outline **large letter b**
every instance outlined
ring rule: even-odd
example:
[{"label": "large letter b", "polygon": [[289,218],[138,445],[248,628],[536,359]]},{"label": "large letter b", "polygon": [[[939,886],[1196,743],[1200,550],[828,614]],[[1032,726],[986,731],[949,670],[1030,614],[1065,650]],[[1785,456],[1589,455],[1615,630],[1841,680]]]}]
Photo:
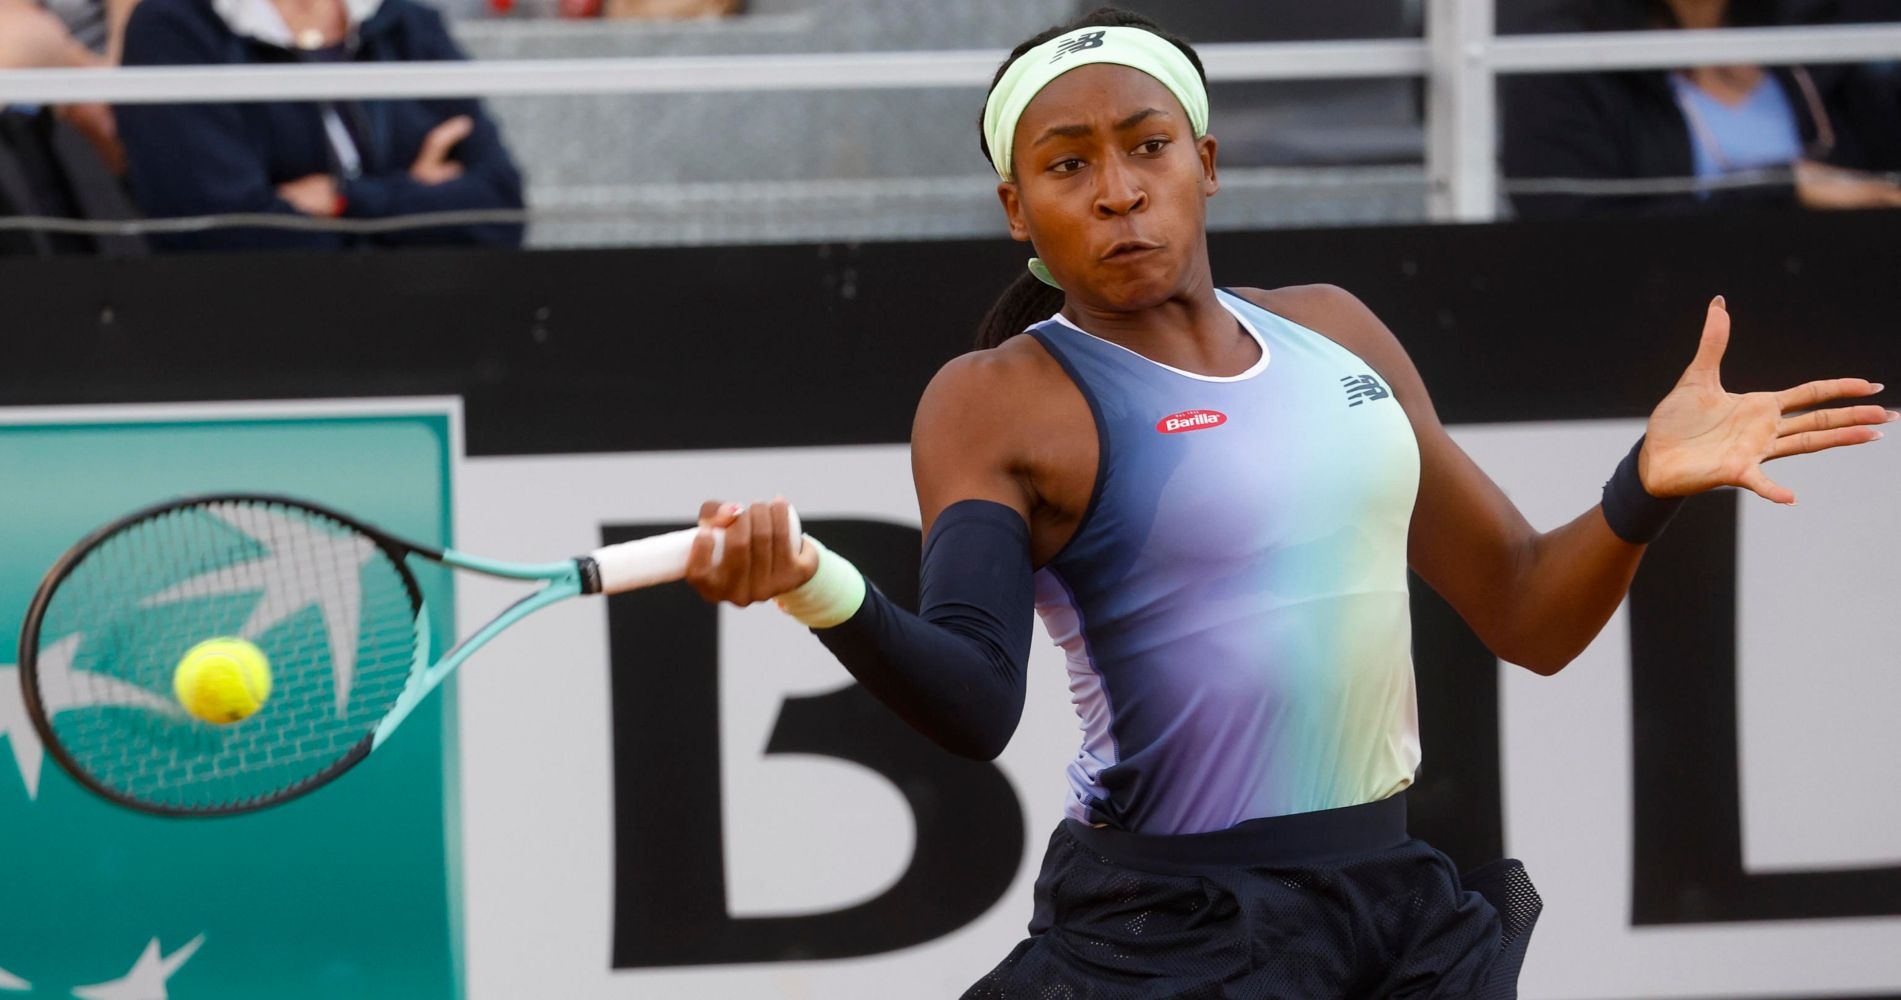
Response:
[{"label": "large letter b", "polygon": [[[792,916],[735,917],[728,911],[721,788],[718,611],[685,587],[664,587],[611,598],[609,606],[614,732],[616,854],[613,965],[619,968],[837,958],[886,952],[941,937],[979,917],[1007,891],[1024,853],[1024,820],[1014,788],[995,766],[951,756],[917,734],[855,684],[826,694],[785,699],[764,750],[768,754],[817,754],[848,760],[881,774],[901,793],[916,822],[915,852],[906,870],[885,892],[862,903],[829,912]],[[920,536],[914,528],[863,520],[811,520],[806,526],[867,573],[896,603],[915,609]],[[678,524],[610,525],[602,534],[608,544],[683,526]],[[799,853],[824,847],[787,845],[784,864],[800,864]]]}]

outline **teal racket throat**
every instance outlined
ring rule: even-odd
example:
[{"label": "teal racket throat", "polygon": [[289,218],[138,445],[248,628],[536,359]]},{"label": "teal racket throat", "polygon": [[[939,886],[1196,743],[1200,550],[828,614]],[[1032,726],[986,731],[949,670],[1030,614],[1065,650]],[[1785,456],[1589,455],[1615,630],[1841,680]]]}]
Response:
[{"label": "teal racket throat", "polygon": [[443,549],[438,558],[444,565],[510,579],[545,581],[543,586],[513,603],[476,632],[465,638],[433,664],[426,661],[426,653],[430,646],[427,608],[417,607],[416,616],[418,635],[416,646],[417,660],[402,691],[371,734],[369,750],[373,750],[386,740],[417,705],[473,653],[505,629],[550,604],[590,592],[584,583],[582,559],[533,566],[505,563]]}]

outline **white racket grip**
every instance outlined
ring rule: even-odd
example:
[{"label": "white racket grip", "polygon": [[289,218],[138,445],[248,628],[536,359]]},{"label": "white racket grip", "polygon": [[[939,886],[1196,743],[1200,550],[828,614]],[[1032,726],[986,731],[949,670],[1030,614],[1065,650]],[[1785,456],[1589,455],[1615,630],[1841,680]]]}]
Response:
[{"label": "white racket grip", "polygon": [[[680,580],[685,577],[691,550],[700,529],[688,528],[600,548],[589,553],[599,574],[601,593],[610,595]],[[796,555],[803,546],[801,522],[796,510],[788,507],[791,552]],[[723,558],[725,534],[723,529],[714,529],[712,560],[716,563]]]}]

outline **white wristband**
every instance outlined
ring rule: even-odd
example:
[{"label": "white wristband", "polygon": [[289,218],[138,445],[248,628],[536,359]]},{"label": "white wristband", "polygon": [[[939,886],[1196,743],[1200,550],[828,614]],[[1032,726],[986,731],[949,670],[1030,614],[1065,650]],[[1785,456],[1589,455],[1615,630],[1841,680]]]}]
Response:
[{"label": "white wristband", "polygon": [[781,609],[808,627],[816,629],[833,627],[851,618],[864,603],[867,585],[862,573],[847,560],[825,547],[810,535],[806,535],[803,542],[818,549],[818,564],[815,574],[799,587],[777,597],[775,601]]}]

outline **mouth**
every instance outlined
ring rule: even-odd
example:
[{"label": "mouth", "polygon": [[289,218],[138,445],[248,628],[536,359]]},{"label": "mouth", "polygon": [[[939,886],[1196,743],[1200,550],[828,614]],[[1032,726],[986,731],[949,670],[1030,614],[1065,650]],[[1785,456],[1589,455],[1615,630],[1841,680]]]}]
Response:
[{"label": "mouth", "polygon": [[1145,240],[1123,240],[1111,245],[1101,257],[1102,261],[1124,260],[1162,249],[1161,245]]}]

